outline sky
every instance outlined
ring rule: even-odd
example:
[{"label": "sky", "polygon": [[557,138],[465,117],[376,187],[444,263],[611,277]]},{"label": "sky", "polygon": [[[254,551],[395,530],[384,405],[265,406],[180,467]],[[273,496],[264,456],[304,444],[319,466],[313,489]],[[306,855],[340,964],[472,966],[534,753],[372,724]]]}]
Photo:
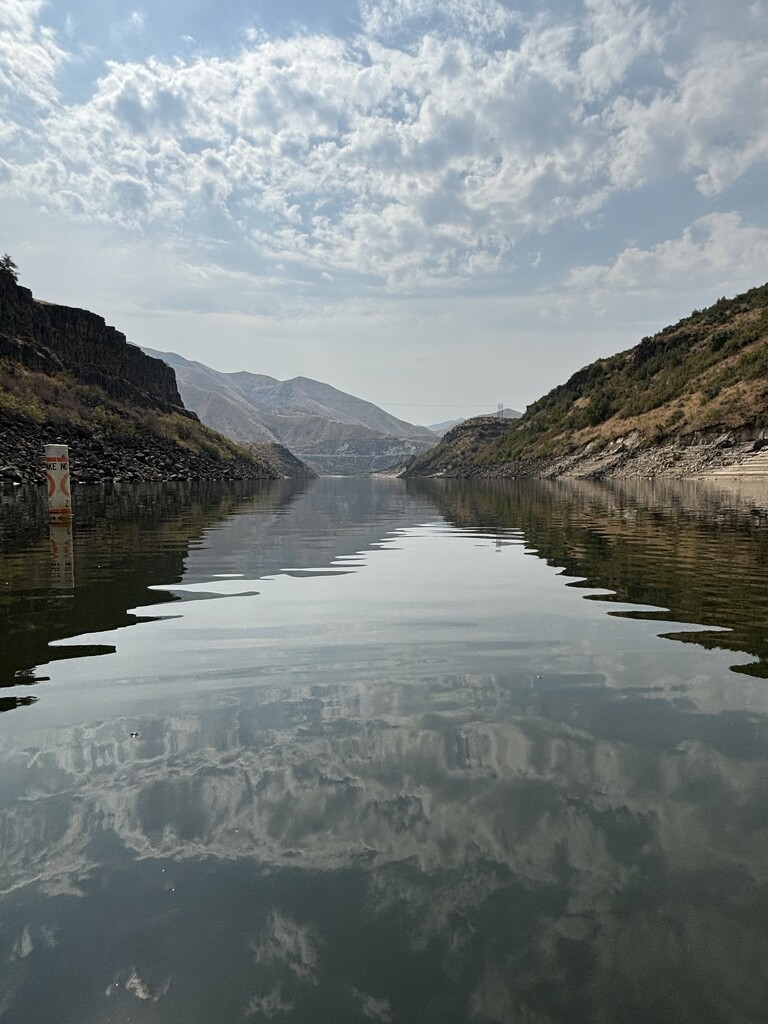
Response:
[{"label": "sky", "polygon": [[94,310],[138,344],[177,353],[223,371],[247,370],[284,379],[304,374],[373,402],[404,419],[424,425],[507,406],[520,410],[593,359],[615,353],[694,310],[768,280],[768,8],[767,0],[520,0],[201,0],[139,5],[136,0],[0,0],[0,252],[9,252],[35,297]]}]

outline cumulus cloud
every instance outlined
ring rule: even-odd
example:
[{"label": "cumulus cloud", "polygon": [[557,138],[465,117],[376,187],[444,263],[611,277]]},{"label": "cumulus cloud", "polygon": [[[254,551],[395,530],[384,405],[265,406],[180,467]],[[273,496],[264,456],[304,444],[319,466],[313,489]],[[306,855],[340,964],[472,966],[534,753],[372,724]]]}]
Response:
[{"label": "cumulus cloud", "polygon": [[574,288],[596,296],[604,296],[608,293],[622,294],[657,290],[696,281],[697,286],[739,291],[763,281],[768,260],[768,229],[743,224],[741,216],[735,212],[711,214],[701,218],[685,229],[680,237],[669,239],[648,249],[628,247],[611,264],[587,266],[570,271],[570,284]]},{"label": "cumulus cloud", "polygon": [[[38,0],[0,0],[0,10],[46,73],[16,80],[15,92],[45,110],[30,122],[13,154],[13,176],[0,186],[34,198],[43,206],[145,232],[199,239],[233,238],[265,259],[387,282],[395,290],[490,275],[509,265],[521,237],[545,234],[560,221],[590,217],[614,194],[680,172],[693,176],[701,194],[715,195],[768,156],[768,48],[759,42],[765,19],[754,13],[751,40],[737,39],[723,22],[714,37],[705,24],[688,35],[680,4],[645,4],[635,0],[590,0],[566,14],[534,13],[525,18],[497,0],[362,0],[359,35],[346,39],[310,33],[272,39],[262,31],[246,33],[239,53],[109,62],[86,100],[62,106],[54,87],[56,69],[66,57],[50,31],[41,27]],[[144,16],[135,10],[124,27],[140,34]]]},{"label": "cumulus cloud", "polygon": [[608,114],[608,120],[616,131],[612,164],[612,181],[621,188],[631,188],[676,171],[693,172],[698,189],[705,195],[714,196],[738,179],[749,168],[768,159],[768,50],[764,40],[750,43],[722,40],[704,43],[681,70],[668,70],[674,81],[670,90],[656,92],[650,99],[619,97]]},{"label": "cumulus cloud", "polygon": [[52,30],[40,24],[40,16],[45,4],[44,0],[0,0],[0,98],[0,108],[7,122],[18,126],[41,111],[55,107],[58,101],[55,79],[58,71],[67,58],[64,50],[60,47]]},{"label": "cumulus cloud", "polygon": [[488,41],[502,41],[522,19],[498,0],[415,0],[362,0],[360,7],[363,24],[367,35],[387,43],[408,46],[408,41],[419,37],[426,32],[435,33],[453,38],[467,36]]},{"label": "cumulus cloud", "polygon": [[667,16],[655,16],[649,7],[629,0],[584,0],[586,16],[582,30],[589,42],[587,48],[580,54],[579,63],[585,94],[589,99],[597,98],[623,79],[632,65],[646,54],[662,54],[671,19]]},{"label": "cumulus cloud", "polygon": [[[550,27],[527,39],[520,51],[480,52],[465,42],[425,36],[413,54],[371,44],[364,56],[356,46],[325,38],[261,41],[230,61],[200,59],[188,64],[111,64],[88,104],[50,115],[45,126],[47,147],[59,157],[61,182],[98,215],[124,220],[128,195],[132,219],[143,209],[146,221],[184,221],[192,205],[215,206],[232,226],[275,255],[397,280],[472,274],[497,267],[513,243],[517,232],[532,223],[542,226],[578,211],[598,165],[590,157],[596,134],[572,116],[578,99],[559,51],[568,33]],[[40,187],[42,160],[27,164],[25,186]],[[57,189],[47,183],[44,202],[56,202]],[[139,203],[137,187],[126,192],[125,180],[143,184]],[[537,104],[544,117],[532,115]]]}]

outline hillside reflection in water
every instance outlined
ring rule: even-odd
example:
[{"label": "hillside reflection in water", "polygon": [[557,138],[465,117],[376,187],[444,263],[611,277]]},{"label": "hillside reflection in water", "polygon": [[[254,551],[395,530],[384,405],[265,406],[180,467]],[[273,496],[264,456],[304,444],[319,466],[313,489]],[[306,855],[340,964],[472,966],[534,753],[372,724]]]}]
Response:
[{"label": "hillside reflection in water", "polygon": [[0,718],[0,1022],[86,1021],[487,1022],[756,1022],[764,1020],[768,973],[768,703],[766,695],[766,495],[703,485],[613,486],[515,483],[499,486],[326,479],[299,490],[277,484],[256,489],[138,491],[107,500],[94,495],[75,530],[75,588],[67,602],[46,591],[45,524],[19,515],[21,496],[5,515],[3,621],[6,692],[40,699]]}]

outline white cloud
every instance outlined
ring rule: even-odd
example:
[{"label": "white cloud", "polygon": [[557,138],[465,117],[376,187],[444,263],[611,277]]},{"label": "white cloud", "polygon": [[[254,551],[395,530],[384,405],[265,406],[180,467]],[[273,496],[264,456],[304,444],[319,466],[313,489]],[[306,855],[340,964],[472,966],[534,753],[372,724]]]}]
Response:
[{"label": "white cloud", "polygon": [[[324,273],[385,282],[396,291],[492,275],[511,266],[517,241],[534,233],[544,237],[555,224],[591,217],[613,194],[681,172],[693,176],[700,192],[713,196],[768,157],[768,49],[759,39],[766,20],[751,14],[751,41],[731,35],[721,15],[713,38],[711,12],[690,38],[678,4],[653,6],[630,0],[584,0],[584,9],[556,19],[551,13],[523,18],[495,0],[365,0],[361,7],[361,34],[348,40],[309,33],[272,39],[262,31],[244,34],[242,51],[225,57],[206,54],[186,59],[109,62],[86,100],[62,107],[55,91],[55,72],[65,58],[52,33],[39,25],[41,5],[34,0],[0,0],[11,34],[40,56],[47,73],[17,83],[17,93],[45,108],[45,116],[17,121],[13,146],[4,154],[14,173],[0,187],[32,198],[47,210],[114,224],[147,235],[172,235],[193,245],[229,238],[246,262],[252,256]],[[146,23],[137,9],[120,28],[141,33]],[[529,236],[517,264],[528,263]]]},{"label": "white cloud", "polygon": [[752,167],[768,159],[768,47],[765,38],[752,41],[719,40],[703,43],[683,69],[667,69],[674,85],[667,91],[657,91],[651,99],[619,97],[607,116],[616,133],[612,172],[614,183],[622,188],[631,188],[678,171],[694,174],[698,190],[710,197],[721,192]]},{"label": "white cloud", "polygon": [[712,214],[701,218],[683,231],[682,235],[646,249],[631,247],[625,249],[611,264],[586,266],[571,271],[569,281],[573,289],[589,293],[596,301],[604,301],[607,294],[624,295],[629,293],[661,291],[690,286],[693,281],[697,289],[711,293],[713,302],[718,295],[742,291],[764,281],[768,264],[768,229],[744,224],[738,212]]},{"label": "white cloud", "polygon": [[110,34],[112,42],[119,45],[135,39],[139,37],[144,33],[146,25],[146,17],[144,13],[138,10],[132,10],[126,18],[112,25]]},{"label": "white cloud", "polygon": [[586,95],[592,99],[604,94],[617,83],[621,82],[635,61],[647,54],[662,54],[668,27],[667,18],[654,17],[649,6],[640,6],[632,0],[584,0],[587,15],[583,30],[591,45],[580,54],[579,66]]},{"label": "white cloud", "polygon": [[532,223],[541,228],[583,208],[600,167],[591,152],[599,141],[593,125],[579,123],[577,92],[561,51],[569,33],[547,28],[527,38],[520,51],[481,52],[462,42],[425,36],[412,55],[371,44],[366,62],[355,47],[323,37],[260,42],[230,61],[202,59],[189,63],[110,64],[89,103],[51,114],[44,126],[46,147],[61,171],[58,183],[49,179],[50,157],[27,164],[19,188],[40,190],[42,202],[56,205],[59,190],[78,195],[94,215],[124,223],[181,227],[194,210],[217,211],[233,229],[275,255],[386,278],[392,283],[483,272],[498,266],[520,230]]},{"label": "white cloud", "polygon": [[453,38],[467,36],[487,40],[503,40],[520,21],[520,16],[496,0],[362,0],[360,7],[365,33],[371,37],[389,44],[406,44],[428,31]]},{"label": "white cloud", "polygon": [[45,5],[44,0],[0,0],[0,98],[0,109],[5,119],[17,125],[24,124],[42,109],[49,109],[57,104],[58,98],[55,82],[55,76],[66,59],[66,54],[59,46],[52,30],[40,24],[40,15]]}]

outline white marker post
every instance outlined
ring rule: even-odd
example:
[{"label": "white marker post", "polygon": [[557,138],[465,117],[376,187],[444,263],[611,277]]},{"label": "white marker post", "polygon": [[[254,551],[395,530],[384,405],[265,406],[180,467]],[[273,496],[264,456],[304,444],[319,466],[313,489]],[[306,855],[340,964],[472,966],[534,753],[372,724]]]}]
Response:
[{"label": "white marker post", "polygon": [[68,519],[72,514],[70,486],[70,471],[68,446],[59,444],[50,444],[45,446],[46,477],[47,485],[49,518]]}]

